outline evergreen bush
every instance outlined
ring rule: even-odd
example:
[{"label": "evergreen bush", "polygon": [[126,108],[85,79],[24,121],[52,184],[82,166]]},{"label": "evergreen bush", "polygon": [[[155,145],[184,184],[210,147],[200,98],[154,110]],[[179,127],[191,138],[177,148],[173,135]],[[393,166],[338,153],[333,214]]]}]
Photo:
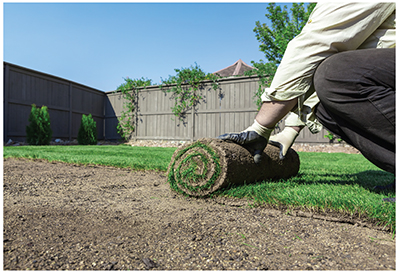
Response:
[{"label": "evergreen bush", "polygon": [[97,132],[96,123],[93,119],[91,114],[87,115],[82,115],[82,118],[80,127],[78,133],[78,143],[81,145],[96,145],[97,143]]},{"label": "evergreen bush", "polygon": [[40,109],[34,104],[32,104],[31,112],[28,121],[31,123],[26,127],[27,141],[30,145],[49,145],[52,137],[52,131],[50,125],[50,118],[47,107],[43,105]]}]

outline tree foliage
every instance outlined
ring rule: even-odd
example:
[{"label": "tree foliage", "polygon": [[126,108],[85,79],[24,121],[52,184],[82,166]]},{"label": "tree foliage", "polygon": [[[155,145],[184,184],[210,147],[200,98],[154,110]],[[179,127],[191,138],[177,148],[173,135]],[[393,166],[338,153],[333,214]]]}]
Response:
[{"label": "tree foliage", "polygon": [[299,34],[307,22],[310,15],[316,4],[317,3],[311,3],[305,6],[304,3],[293,3],[289,13],[286,5],[282,7],[273,3],[268,4],[266,17],[271,22],[271,26],[269,26],[265,23],[260,23],[260,21],[256,21],[256,26],[253,30],[255,33],[256,38],[260,43],[259,49],[265,54],[266,61],[262,60],[258,62],[252,61],[252,65],[256,68],[255,69],[246,73],[246,75],[258,75],[260,78],[259,88],[255,95],[258,105],[260,105],[261,101],[260,97],[263,92],[265,87],[271,84],[273,77],[282,58],[289,42],[296,36]]},{"label": "tree foliage", "polygon": [[305,8],[304,3],[293,3],[290,9],[291,13],[290,15],[287,9],[287,6],[282,7],[270,2],[267,8],[268,13],[265,15],[271,22],[271,28],[265,23],[256,22],[256,27],[252,30],[255,32],[257,40],[261,43],[259,47],[260,51],[264,52],[266,58],[270,63],[279,64],[290,40],[299,34],[307,22],[310,15],[316,4],[314,3],[308,4]]}]

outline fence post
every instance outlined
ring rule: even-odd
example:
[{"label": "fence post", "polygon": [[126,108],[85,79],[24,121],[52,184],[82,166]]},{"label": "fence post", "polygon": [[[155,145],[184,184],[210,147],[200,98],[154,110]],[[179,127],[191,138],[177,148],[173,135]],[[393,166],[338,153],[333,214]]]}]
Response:
[{"label": "fence post", "polygon": [[3,93],[4,98],[3,103],[4,103],[3,108],[3,134],[3,141],[5,142],[9,141],[7,140],[8,136],[8,106],[9,100],[8,102],[9,96],[9,87],[10,83],[9,78],[9,66],[8,64],[4,64],[4,77],[3,82],[4,86]]},{"label": "fence post", "polygon": [[104,91],[103,110],[103,117],[102,121],[103,125],[102,138],[104,140],[106,140],[106,127],[105,129],[106,125],[106,105],[108,97],[106,93]]},{"label": "fence post", "polygon": [[69,141],[72,141],[72,84],[70,81],[69,86]]},{"label": "fence post", "polygon": [[135,98],[136,103],[135,112],[135,129],[134,127],[135,132],[134,137],[135,135],[134,141],[138,140],[137,139],[138,131],[138,124],[139,124],[138,120],[139,120],[138,116],[139,110],[138,111],[139,105],[139,92],[138,90],[134,93],[136,93]]}]

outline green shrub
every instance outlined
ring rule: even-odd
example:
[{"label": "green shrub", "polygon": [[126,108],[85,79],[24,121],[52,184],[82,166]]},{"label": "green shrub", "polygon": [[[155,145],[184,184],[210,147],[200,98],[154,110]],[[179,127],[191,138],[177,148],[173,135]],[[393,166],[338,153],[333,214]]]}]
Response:
[{"label": "green shrub", "polygon": [[50,117],[46,106],[42,106],[41,108],[36,107],[36,105],[32,104],[31,112],[29,116],[29,120],[30,124],[26,127],[27,141],[30,145],[49,145],[52,137],[52,131],[50,125]]},{"label": "green shrub", "polygon": [[334,143],[335,140],[337,140],[339,144],[340,143],[342,142],[342,139],[336,136],[330,132],[328,130],[328,134],[324,135],[324,137],[329,139],[329,143],[332,143],[330,144]]},{"label": "green shrub", "polygon": [[83,115],[82,114],[82,118],[80,127],[78,133],[78,143],[81,145],[96,145],[97,143],[97,132],[96,123],[93,119],[91,114],[87,115],[89,116]]}]

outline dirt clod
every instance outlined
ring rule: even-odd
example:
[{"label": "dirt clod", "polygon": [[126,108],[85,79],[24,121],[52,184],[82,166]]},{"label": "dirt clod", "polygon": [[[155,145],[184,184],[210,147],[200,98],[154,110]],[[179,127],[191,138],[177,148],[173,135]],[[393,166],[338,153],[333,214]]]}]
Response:
[{"label": "dirt clod", "polygon": [[42,160],[4,159],[3,202],[3,258],[4,270],[233,270],[395,270],[395,240],[390,232],[345,222],[330,221],[313,217],[289,215],[284,211],[262,208],[250,208],[245,200],[229,201],[183,197],[170,190],[164,173],[142,172],[106,167],[83,166],[60,163],[50,163]]}]

